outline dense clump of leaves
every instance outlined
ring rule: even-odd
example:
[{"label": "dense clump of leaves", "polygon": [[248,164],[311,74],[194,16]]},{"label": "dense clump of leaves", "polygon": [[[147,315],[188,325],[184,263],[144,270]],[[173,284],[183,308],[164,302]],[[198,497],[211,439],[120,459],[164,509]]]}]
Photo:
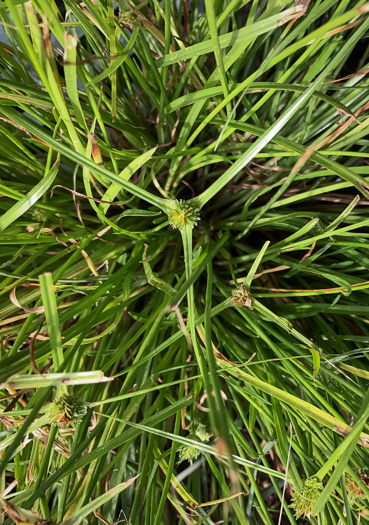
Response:
[{"label": "dense clump of leaves", "polygon": [[367,523],[369,509],[367,480],[369,433],[366,391],[368,379],[368,198],[369,194],[368,139],[368,4],[363,0],[239,0],[137,1],[6,0],[1,2],[0,85],[0,467],[1,523],[144,523],[150,525],[199,523],[294,524],[306,521],[319,525]]}]

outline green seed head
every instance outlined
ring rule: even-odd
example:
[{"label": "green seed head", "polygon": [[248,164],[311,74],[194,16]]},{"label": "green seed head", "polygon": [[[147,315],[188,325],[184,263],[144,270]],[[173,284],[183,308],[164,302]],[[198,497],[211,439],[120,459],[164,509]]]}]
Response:
[{"label": "green seed head", "polygon": [[37,209],[33,209],[33,210],[31,213],[33,220],[40,223],[44,222],[47,218],[47,216],[44,210],[36,208]]},{"label": "green seed head", "polygon": [[120,9],[119,11],[118,20],[120,24],[124,25],[131,26],[139,21],[139,19],[138,15],[131,10],[130,9],[124,10]]},{"label": "green seed head", "polygon": [[301,493],[294,491],[292,498],[293,501],[291,507],[295,509],[296,519],[302,516],[309,519],[312,514],[312,510],[319,496],[322,491],[323,487],[321,480],[316,477],[312,477],[307,479],[304,483],[303,488]]},{"label": "green seed head", "polygon": [[87,412],[86,404],[79,400],[77,396],[73,395],[65,394],[54,402],[52,409],[52,413],[53,419],[55,424],[59,424],[62,426],[67,426],[70,424],[77,424],[82,421]]},{"label": "green seed head", "polygon": [[188,445],[182,445],[184,446],[180,447],[178,464],[182,463],[184,461],[188,461],[192,465],[195,460],[200,456],[200,450],[192,446]]},{"label": "green seed head", "polygon": [[[179,458],[178,465],[182,462],[187,460],[191,464],[200,456],[201,452],[197,447],[190,445],[182,445],[179,449]],[[204,424],[199,424],[194,426],[191,432],[188,437],[193,441],[198,443],[210,441],[209,440],[212,436],[212,434],[207,432]]]},{"label": "green seed head", "polygon": [[200,212],[199,208],[190,201],[177,200],[174,203],[172,208],[168,214],[169,221],[172,227],[176,229],[182,230],[187,227],[193,228],[197,223],[200,217],[199,212]]}]

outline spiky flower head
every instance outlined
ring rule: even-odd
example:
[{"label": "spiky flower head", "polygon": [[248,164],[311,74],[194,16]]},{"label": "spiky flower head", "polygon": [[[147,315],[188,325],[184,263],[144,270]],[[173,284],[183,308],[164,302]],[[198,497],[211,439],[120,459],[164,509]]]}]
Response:
[{"label": "spiky flower head", "polygon": [[172,209],[168,213],[169,222],[173,228],[177,229],[182,230],[187,227],[193,228],[197,223],[200,217],[200,209],[191,201],[175,200]]},{"label": "spiky flower head", "polygon": [[301,492],[294,491],[292,498],[292,502],[291,506],[295,511],[296,518],[305,517],[309,519],[312,514],[312,510],[317,500],[323,489],[322,483],[320,479],[316,477],[311,477],[304,482],[303,487]]},{"label": "spiky flower head", "polygon": [[[182,445],[179,449],[179,458],[178,465],[182,462],[187,460],[191,464],[199,457],[201,453],[200,449],[195,446],[191,445]],[[188,438],[197,443],[206,442],[212,437],[212,434],[207,432],[205,425],[200,423],[194,427]]]},{"label": "spiky flower head", "polygon": [[87,412],[87,407],[84,402],[79,400],[77,396],[72,394],[65,394],[59,398],[53,403],[52,412],[54,423],[59,424],[63,427],[74,424],[78,424],[83,418]]},{"label": "spiky flower head", "polygon": [[251,308],[252,304],[251,296],[248,292],[244,287],[240,286],[232,291],[232,300],[235,307],[240,307],[245,306],[249,308]]},{"label": "spiky flower head", "polygon": [[[200,456],[201,452],[199,449],[191,445],[182,445],[179,450],[179,457],[178,464],[182,463],[182,462],[187,460],[192,465],[195,460]],[[194,436],[190,437],[195,441]],[[199,438],[197,441],[201,442],[200,441]]]},{"label": "spiky flower head", "polygon": [[120,8],[119,10],[118,21],[120,24],[125,25],[131,27],[136,23],[139,22],[139,16],[129,8],[124,10]]},{"label": "spiky flower head", "polygon": [[47,221],[47,216],[44,210],[37,208],[36,208],[31,211],[31,213],[32,217],[35,222],[43,223],[46,219]]}]

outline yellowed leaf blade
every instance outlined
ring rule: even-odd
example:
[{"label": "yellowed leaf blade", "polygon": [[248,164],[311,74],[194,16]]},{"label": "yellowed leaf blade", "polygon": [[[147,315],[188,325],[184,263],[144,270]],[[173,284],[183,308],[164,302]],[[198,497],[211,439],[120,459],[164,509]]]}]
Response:
[{"label": "yellowed leaf blade", "polygon": [[221,503],[234,499],[242,495],[247,495],[247,492],[243,491],[239,492],[238,492],[227,497],[215,500],[204,503],[199,504],[198,507],[202,507],[215,505]]}]

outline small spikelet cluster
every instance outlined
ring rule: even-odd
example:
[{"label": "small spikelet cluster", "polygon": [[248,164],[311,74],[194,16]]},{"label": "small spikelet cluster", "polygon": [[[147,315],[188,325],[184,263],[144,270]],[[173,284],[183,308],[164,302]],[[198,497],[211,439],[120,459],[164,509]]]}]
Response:
[{"label": "small spikelet cluster", "polygon": [[131,26],[139,21],[139,19],[138,15],[131,10],[130,9],[126,10],[119,9],[119,13],[118,20],[120,24],[124,25]]},{"label": "small spikelet cluster", "polygon": [[76,395],[66,394],[56,400],[53,407],[53,415],[54,423],[59,424],[63,427],[74,424],[78,424],[83,418],[87,412],[87,408],[84,402],[80,401]]},{"label": "small spikelet cluster", "polygon": [[[365,494],[360,487],[349,473],[345,471],[344,478],[345,486],[347,491],[348,499],[350,506],[361,500],[365,498]],[[368,485],[368,477],[359,470],[358,473],[359,475],[366,485]]]},{"label": "small spikelet cluster", "polygon": [[[188,461],[192,465],[195,460],[200,456],[201,452],[196,446],[188,445],[182,445],[179,449],[179,458],[178,465],[184,461]],[[207,442],[212,436],[212,434],[208,433],[205,426],[199,423],[192,431],[189,435],[188,438],[195,442],[201,443],[202,442]]]},{"label": "small spikelet cluster", "polygon": [[190,201],[178,200],[174,202],[173,208],[169,211],[168,215],[169,221],[172,227],[176,229],[182,230],[187,227],[193,228],[197,223],[200,217],[200,212],[199,208]]},{"label": "small spikelet cluster", "polygon": [[46,214],[45,214],[44,210],[36,208],[31,212],[33,220],[40,223],[46,220],[47,218]]},{"label": "small spikelet cluster", "polygon": [[346,472],[344,476],[345,487],[346,487],[349,504],[352,505],[358,500],[362,499],[365,497],[364,493],[359,486],[352,477],[351,475],[350,475]]},{"label": "small spikelet cluster", "polygon": [[320,479],[316,477],[312,477],[307,479],[304,483],[301,493],[294,491],[292,498],[292,502],[291,507],[295,510],[296,518],[305,517],[309,519],[312,514],[312,510],[319,496],[322,491],[323,487],[322,483]]},{"label": "small spikelet cluster", "polygon": [[232,295],[232,300],[235,307],[240,307],[245,306],[249,308],[251,308],[252,302],[251,298],[247,290],[241,286],[233,290]]},{"label": "small spikelet cluster", "polygon": [[[192,465],[195,460],[200,456],[201,452],[199,449],[190,445],[184,445],[180,447],[178,464],[183,463],[181,462],[188,461]],[[193,435],[191,438],[194,439]]]}]

